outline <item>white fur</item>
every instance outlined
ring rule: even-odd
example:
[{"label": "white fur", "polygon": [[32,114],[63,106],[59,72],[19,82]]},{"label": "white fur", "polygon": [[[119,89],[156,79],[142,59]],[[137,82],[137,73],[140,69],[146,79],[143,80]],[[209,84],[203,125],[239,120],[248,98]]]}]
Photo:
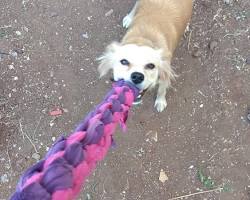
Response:
[{"label": "white fur", "polygon": [[124,28],[129,28],[129,27],[131,24],[133,20],[133,16],[132,16],[128,14],[129,15],[126,15],[123,19],[123,24],[122,24]]},{"label": "white fur", "polygon": [[[115,80],[123,79],[131,82],[131,74],[134,72],[138,72],[144,74],[144,80],[140,85],[136,85],[142,90],[152,88],[158,85],[157,98],[156,96],[155,105],[156,109],[160,112],[166,108],[167,104],[165,95],[167,90],[171,85],[171,81],[175,79],[176,75],[170,63],[179,38],[179,31],[182,34],[184,28],[191,15],[192,9],[192,0],[171,1],[163,0],[142,0],[137,2],[131,11],[123,20],[123,27],[130,28],[129,30],[122,40],[121,44],[117,43],[113,43],[107,47],[106,51],[100,59],[101,61],[98,69],[102,77],[112,69]],[[120,64],[122,59],[128,60],[130,64],[128,66]],[[153,69],[147,69],[146,65],[151,63],[157,66]],[[166,21],[166,25],[161,25]],[[169,38],[165,38],[166,35]]]},{"label": "white fur", "polygon": [[167,102],[165,97],[161,96],[162,97],[157,97],[155,101],[155,108],[156,108],[158,112],[162,112],[167,106]]},{"label": "white fur", "polygon": [[[166,108],[167,104],[165,96],[167,88],[170,86],[170,80],[174,79],[175,75],[170,65],[170,63],[162,58],[162,50],[157,50],[147,46],[139,46],[132,44],[122,45],[118,43],[113,43],[108,46],[104,54],[98,59],[101,61],[98,68],[101,77],[108,73],[109,69],[113,71],[113,77],[115,81],[122,79],[126,81],[132,82],[131,77],[132,72],[139,72],[144,74],[144,81],[140,84],[136,86],[142,90],[154,88],[157,85],[159,85],[158,91],[155,103],[155,106],[158,112],[162,112]],[[122,65],[120,61],[123,59],[129,60],[130,65],[128,66]],[[156,67],[153,69],[147,69],[145,66],[150,63],[154,64]],[[165,78],[161,79],[160,76],[169,76]]]},{"label": "white fur", "polygon": [[[141,89],[147,89],[154,86],[158,83],[159,71],[161,63],[161,50],[156,50],[146,46],[139,46],[132,44],[121,46],[116,43],[112,44],[108,48],[106,52],[100,59],[102,61],[99,67],[99,71],[102,76],[106,74],[111,68],[113,71],[114,80],[116,81],[120,79],[123,79],[127,81],[131,82],[131,74],[134,72],[138,72],[143,73],[145,77],[144,81],[137,86]],[[123,59],[129,60],[130,66],[124,66],[119,62]],[[155,69],[146,69],[145,65],[152,63],[156,66]]]},{"label": "white fur", "polygon": [[166,95],[167,89],[170,85],[168,84],[171,84],[165,81],[159,81],[159,85],[157,95],[155,102],[155,108],[156,108],[158,112],[162,112],[167,106]]},{"label": "white fur", "polygon": [[138,6],[138,2],[137,1],[133,8],[130,12],[130,13],[126,15],[123,19],[123,27],[126,28],[130,28],[128,27],[132,24],[133,20],[134,17]]}]

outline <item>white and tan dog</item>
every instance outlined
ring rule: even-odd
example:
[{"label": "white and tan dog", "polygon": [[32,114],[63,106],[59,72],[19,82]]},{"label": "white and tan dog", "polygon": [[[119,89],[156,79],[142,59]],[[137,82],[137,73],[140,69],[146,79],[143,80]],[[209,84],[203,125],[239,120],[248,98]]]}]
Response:
[{"label": "white and tan dog", "polygon": [[104,54],[100,58],[101,62],[98,68],[101,76],[105,75],[111,68],[113,71],[114,80],[124,79],[133,83],[142,90],[153,88],[158,85],[158,90],[155,105],[156,109],[160,112],[164,110],[167,106],[166,97],[166,89],[171,86],[171,82],[176,76],[171,66],[171,61],[174,52],[187,26],[192,14],[192,0],[139,0],[129,14],[123,19],[123,26],[129,29],[120,43],[114,42],[108,46]]}]

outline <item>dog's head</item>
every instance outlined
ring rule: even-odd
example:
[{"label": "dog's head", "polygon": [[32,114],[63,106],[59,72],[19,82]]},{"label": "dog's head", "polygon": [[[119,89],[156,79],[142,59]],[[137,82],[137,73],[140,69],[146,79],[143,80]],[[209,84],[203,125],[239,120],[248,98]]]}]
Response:
[{"label": "dog's head", "polygon": [[98,69],[100,73],[100,76],[107,74],[109,70],[113,70],[113,77],[115,81],[122,79],[130,82],[136,85],[139,89],[144,90],[149,88],[153,88],[159,81],[166,81],[170,86],[171,79],[174,79],[175,75],[170,65],[170,61],[164,57],[162,50],[156,49],[146,46],[139,46],[134,44],[130,44],[122,45],[118,43],[111,43],[107,48],[103,55],[99,58],[100,62]]}]

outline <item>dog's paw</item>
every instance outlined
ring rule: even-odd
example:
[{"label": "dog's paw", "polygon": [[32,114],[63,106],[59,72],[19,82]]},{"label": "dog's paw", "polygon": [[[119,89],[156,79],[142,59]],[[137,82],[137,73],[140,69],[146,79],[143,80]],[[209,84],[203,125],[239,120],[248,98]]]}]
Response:
[{"label": "dog's paw", "polygon": [[123,27],[125,28],[129,28],[130,24],[131,25],[133,18],[133,16],[132,18],[129,14],[127,15],[123,18]]},{"label": "dog's paw", "polygon": [[167,106],[167,102],[165,98],[157,98],[155,102],[155,108],[156,108],[158,112],[162,112]]}]

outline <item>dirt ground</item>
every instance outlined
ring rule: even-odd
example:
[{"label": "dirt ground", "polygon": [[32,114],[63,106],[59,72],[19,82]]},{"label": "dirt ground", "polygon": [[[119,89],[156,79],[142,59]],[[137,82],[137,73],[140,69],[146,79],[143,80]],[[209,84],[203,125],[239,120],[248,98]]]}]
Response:
[{"label": "dirt ground", "polygon": [[[179,77],[167,94],[168,104],[167,110],[159,114],[153,108],[153,93],[145,95],[143,104],[133,108],[128,123],[128,133],[122,135],[119,130],[116,137],[117,148],[111,150],[104,162],[100,163],[94,174],[89,178],[79,199],[86,200],[123,200],[164,200],[190,194],[189,200],[250,200],[250,122],[247,118],[250,106],[250,0],[200,0],[195,3],[193,18],[189,30],[178,48],[173,63]],[[96,59],[111,41],[120,39],[125,31],[121,26],[122,19],[134,4],[134,0],[67,0],[61,1],[39,0],[35,1],[27,0],[18,1],[0,0],[0,7],[0,200],[7,199],[14,190],[18,179],[24,170],[43,156],[53,142],[59,135],[69,133],[91,108],[99,102],[110,87],[109,79],[98,80]],[[48,112],[58,107],[64,111],[60,117],[51,117]]]}]

